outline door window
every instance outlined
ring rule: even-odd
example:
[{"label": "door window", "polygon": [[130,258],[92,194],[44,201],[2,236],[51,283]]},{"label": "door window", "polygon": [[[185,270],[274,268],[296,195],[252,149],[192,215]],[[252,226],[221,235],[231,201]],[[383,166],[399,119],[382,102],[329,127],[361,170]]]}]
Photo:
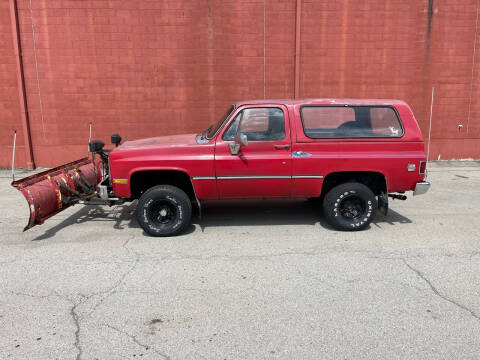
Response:
[{"label": "door window", "polygon": [[247,108],[238,113],[234,120],[230,125],[223,135],[223,140],[228,141],[233,141],[238,131],[239,131],[247,135],[248,141],[274,141],[283,140],[285,137],[285,118],[282,110],[278,108]]}]

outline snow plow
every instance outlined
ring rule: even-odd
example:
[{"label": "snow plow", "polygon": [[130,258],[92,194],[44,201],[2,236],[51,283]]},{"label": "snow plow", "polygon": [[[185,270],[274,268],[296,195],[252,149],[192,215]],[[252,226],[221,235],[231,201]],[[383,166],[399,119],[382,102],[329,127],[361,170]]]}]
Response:
[{"label": "snow plow", "polygon": [[74,204],[80,201],[88,201],[95,197],[96,193],[96,188],[102,177],[101,167],[99,162],[96,163],[87,157],[79,160],[12,182],[13,186],[22,192],[28,203],[30,214],[29,222],[24,229],[24,231],[38,224],[42,224],[47,219]]},{"label": "snow plow", "polygon": [[[104,143],[98,140],[89,142],[91,158],[87,157],[41,172],[13,182],[10,184],[21,192],[27,201],[30,213],[29,220],[23,231],[27,230],[36,225],[40,225],[47,219],[77,203],[82,203],[86,205],[112,205],[123,200],[109,196],[110,186],[101,184],[109,184],[108,154],[111,150],[103,149]],[[121,140],[120,135],[114,134],[111,140],[117,147]],[[100,160],[95,156],[99,155]]]}]

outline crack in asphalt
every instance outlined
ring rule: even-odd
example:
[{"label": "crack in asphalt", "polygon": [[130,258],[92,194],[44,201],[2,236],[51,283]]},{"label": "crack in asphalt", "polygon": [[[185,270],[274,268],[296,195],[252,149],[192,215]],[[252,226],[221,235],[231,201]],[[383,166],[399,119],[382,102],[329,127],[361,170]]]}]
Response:
[{"label": "crack in asphalt", "polygon": [[169,356],[159,351],[152,346],[143,343],[139,341],[135,335],[132,335],[125,331],[119,329],[109,324],[104,323],[102,325],[111,329],[130,338],[132,341],[141,347],[148,351],[149,350],[151,349],[152,351],[166,360],[170,360]]},{"label": "crack in asphalt", "polygon": [[128,248],[128,244],[131,240],[135,238],[135,236],[131,236],[130,238],[125,241],[121,246],[126,249],[128,253],[132,253],[135,254],[135,259],[133,264],[111,287],[107,290],[102,292],[98,292],[91,295],[92,296],[97,296],[104,295],[93,307],[87,315],[87,316],[91,316],[96,310],[105,300],[111,296],[116,293],[117,288],[123,283],[127,276],[133,272],[137,266],[140,260],[139,254],[136,252]]},{"label": "crack in asphalt", "polygon": [[34,298],[39,299],[45,299],[50,297],[54,295],[53,294],[49,295],[36,295],[27,293],[17,292],[9,291],[11,292],[6,292],[0,293],[0,295],[4,295],[9,296],[7,295],[14,296],[22,296]]},{"label": "crack in asphalt", "polygon": [[76,360],[81,360],[81,359],[83,352],[80,342],[80,325],[79,316],[76,312],[76,308],[81,303],[78,303],[73,305],[70,311],[70,314],[74,322],[76,329],[74,335],[75,333],[75,340],[74,345],[77,350],[77,353]]},{"label": "crack in asphalt", "polygon": [[81,325],[80,326],[81,321],[80,317],[76,310],[78,306],[84,303],[89,300],[91,296],[86,296],[82,294],[77,294],[82,298],[80,301],[76,302],[71,299],[67,296],[63,296],[56,291],[52,290],[57,296],[66,300],[72,305],[69,313],[72,319],[75,326],[75,330],[74,335],[75,337],[74,346],[77,351],[76,360],[81,360],[83,354],[83,350],[82,348],[80,339]]},{"label": "crack in asphalt", "polygon": [[412,271],[427,284],[435,295],[446,301],[467,312],[471,314],[470,315],[480,321],[480,316],[471,309],[455,300],[450,298],[445,295],[441,294],[438,290],[426,276],[421,272],[412,266],[403,258],[401,259],[408,268]]},{"label": "crack in asphalt", "polygon": [[81,345],[80,332],[81,334],[81,318],[77,311],[77,307],[83,304],[89,300],[93,295],[86,296],[82,294],[78,294],[81,298],[77,303],[69,297],[60,294],[56,290],[52,289],[53,293],[54,293],[59,297],[64,299],[72,305],[69,312],[75,326],[75,330],[74,335],[75,337],[74,346],[77,351],[76,360],[81,360],[83,353],[83,349]]}]

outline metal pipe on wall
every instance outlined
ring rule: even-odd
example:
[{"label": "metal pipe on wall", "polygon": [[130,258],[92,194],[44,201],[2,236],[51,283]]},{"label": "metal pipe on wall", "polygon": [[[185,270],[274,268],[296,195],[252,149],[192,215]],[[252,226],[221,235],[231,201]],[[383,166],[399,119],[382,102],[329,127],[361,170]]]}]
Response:
[{"label": "metal pipe on wall", "polygon": [[20,37],[18,13],[16,0],[9,0],[12,31],[12,37],[15,57],[17,70],[17,83],[19,99],[20,114],[24,139],[26,162],[27,169],[34,169],[35,165],[34,161],[29,119],[24,74],[22,57]]},{"label": "metal pipe on wall", "polygon": [[294,98],[298,98],[300,89],[300,52],[301,46],[300,42],[301,38],[300,39],[301,27],[301,12],[302,0],[296,0],[296,11],[295,34],[295,54],[294,77]]}]

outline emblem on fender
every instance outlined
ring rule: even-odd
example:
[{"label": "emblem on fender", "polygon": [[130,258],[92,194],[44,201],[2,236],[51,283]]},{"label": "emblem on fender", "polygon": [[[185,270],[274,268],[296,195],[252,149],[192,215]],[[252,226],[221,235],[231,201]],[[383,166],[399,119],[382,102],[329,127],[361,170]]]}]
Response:
[{"label": "emblem on fender", "polygon": [[301,157],[310,157],[311,155],[312,154],[302,151],[293,151],[292,154],[292,156],[296,158]]}]

